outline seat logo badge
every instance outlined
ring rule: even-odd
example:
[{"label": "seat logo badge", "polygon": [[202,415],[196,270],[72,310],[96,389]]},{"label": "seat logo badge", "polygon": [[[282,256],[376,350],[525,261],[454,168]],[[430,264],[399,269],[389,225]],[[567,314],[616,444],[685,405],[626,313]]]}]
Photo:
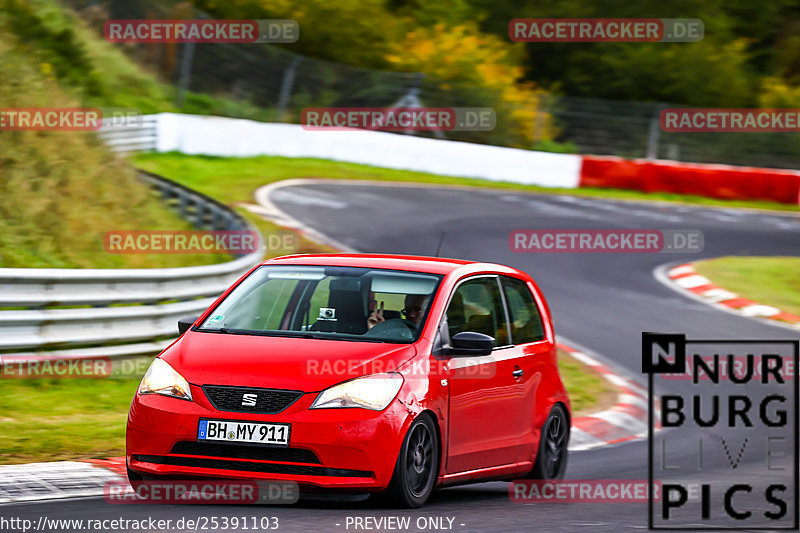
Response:
[{"label": "seat logo badge", "polygon": [[257,396],[256,394],[243,394],[242,398],[242,402],[241,405],[244,406],[252,407],[256,406]]}]

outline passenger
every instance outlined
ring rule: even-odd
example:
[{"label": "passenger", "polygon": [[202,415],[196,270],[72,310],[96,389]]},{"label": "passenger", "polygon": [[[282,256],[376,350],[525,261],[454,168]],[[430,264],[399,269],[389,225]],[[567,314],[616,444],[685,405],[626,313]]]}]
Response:
[{"label": "passenger", "polygon": [[406,296],[404,304],[405,304],[405,308],[401,312],[407,320],[413,323],[415,328],[420,324],[426,305],[426,299],[425,295],[413,294]]},{"label": "passenger", "polygon": [[[404,303],[405,307],[401,312],[405,318],[405,322],[409,327],[416,328],[420,323],[425,310],[426,300],[426,296],[419,294],[408,294],[405,298]],[[370,329],[386,320],[384,316],[384,304],[383,300],[378,307],[377,300],[371,299],[369,307],[371,312],[367,320],[367,326]]]}]

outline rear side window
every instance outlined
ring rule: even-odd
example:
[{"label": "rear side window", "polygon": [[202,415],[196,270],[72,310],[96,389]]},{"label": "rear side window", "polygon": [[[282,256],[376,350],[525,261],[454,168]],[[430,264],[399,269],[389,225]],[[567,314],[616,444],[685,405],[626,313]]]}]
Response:
[{"label": "rear side window", "polygon": [[466,331],[482,333],[495,338],[495,346],[503,346],[508,345],[507,325],[496,278],[484,277],[466,281],[457,287],[454,293],[447,311],[447,322],[450,338],[459,333]]},{"label": "rear side window", "polygon": [[502,276],[501,280],[510,315],[512,340],[513,344],[522,344],[545,339],[543,325],[540,313],[536,303],[526,283],[518,279]]}]

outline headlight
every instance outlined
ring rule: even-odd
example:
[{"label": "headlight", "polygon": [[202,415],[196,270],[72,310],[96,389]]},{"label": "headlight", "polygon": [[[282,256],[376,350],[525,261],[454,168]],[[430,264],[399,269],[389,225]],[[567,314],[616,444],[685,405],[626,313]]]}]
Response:
[{"label": "headlight", "polygon": [[346,408],[357,407],[380,411],[387,407],[399,391],[404,381],[402,376],[397,373],[388,373],[384,374],[377,374],[356,379],[333,386],[321,392],[309,409],[326,408]]},{"label": "headlight", "polygon": [[176,371],[167,363],[159,358],[155,358],[151,364],[141,382],[138,390],[139,394],[158,394],[192,401],[191,391],[188,382]]}]

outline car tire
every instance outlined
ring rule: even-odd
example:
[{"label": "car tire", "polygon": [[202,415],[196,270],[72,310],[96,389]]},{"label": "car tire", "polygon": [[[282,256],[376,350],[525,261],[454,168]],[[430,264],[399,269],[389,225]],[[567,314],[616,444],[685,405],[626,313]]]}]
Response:
[{"label": "car tire", "polygon": [[562,405],[556,404],[551,410],[542,428],[536,461],[532,470],[527,477],[536,479],[551,480],[563,478],[566,470],[568,454],[568,447],[570,428],[566,411]]},{"label": "car tire", "polygon": [[128,480],[130,485],[134,492],[140,495],[140,488],[144,480],[144,476],[132,470],[126,465],[127,475]]},{"label": "car tire", "polygon": [[379,499],[395,506],[406,508],[419,508],[426,502],[434,488],[438,475],[440,450],[435,423],[429,415],[423,414],[413,421],[407,432],[395,465],[393,476],[387,490],[379,494]]}]

